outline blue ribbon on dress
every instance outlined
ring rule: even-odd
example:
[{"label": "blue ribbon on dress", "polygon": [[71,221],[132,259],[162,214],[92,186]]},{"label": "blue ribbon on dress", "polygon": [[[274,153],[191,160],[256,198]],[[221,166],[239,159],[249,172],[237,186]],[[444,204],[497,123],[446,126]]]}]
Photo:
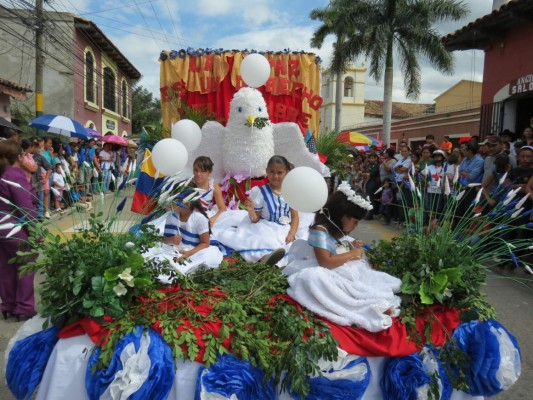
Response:
[{"label": "blue ribbon on dress", "polygon": [[215,393],[228,399],[233,395],[240,400],[270,400],[276,399],[276,391],[273,382],[264,380],[264,374],[262,369],[253,366],[250,362],[239,359],[230,354],[220,355],[217,361],[208,368],[204,367],[200,367],[196,386],[195,400],[201,400],[202,394],[211,393]]},{"label": "blue ribbon on dress", "polygon": [[[166,399],[172,387],[175,374],[174,363],[171,349],[161,336],[151,328],[147,334],[149,337],[148,355],[150,359],[150,365],[148,375],[146,379],[136,391],[128,397],[131,400],[143,400],[147,399],[156,400],[162,400]],[[96,400],[106,391],[108,387],[115,379],[116,374],[123,370],[124,366],[120,357],[128,344],[133,343],[136,351],[140,350],[141,342],[144,332],[143,327],[137,326],[135,332],[125,335],[118,343],[108,368],[101,369],[92,374],[93,365],[97,363],[102,349],[98,348],[92,353],[87,366],[85,384],[89,399]],[[123,380],[127,381],[127,377]]]},{"label": "blue ribbon on dress", "polygon": [[[475,320],[460,325],[454,332],[452,336],[460,349],[469,355],[470,363],[466,377],[469,388],[465,391],[473,396],[483,396],[488,397],[493,396],[508,388],[517,380],[520,373],[521,356],[520,349],[516,340],[501,324],[493,320],[489,320],[482,322]],[[504,382],[500,382],[498,376],[505,377]],[[502,360],[502,353],[506,355]]]},{"label": "blue ribbon on dress", "polygon": [[54,325],[46,330],[36,333],[16,342],[9,355],[6,371],[6,380],[9,388],[17,399],[23,399],[30,398],[41,380],[50,356],[58,340],[57,335],[58,330]]}]

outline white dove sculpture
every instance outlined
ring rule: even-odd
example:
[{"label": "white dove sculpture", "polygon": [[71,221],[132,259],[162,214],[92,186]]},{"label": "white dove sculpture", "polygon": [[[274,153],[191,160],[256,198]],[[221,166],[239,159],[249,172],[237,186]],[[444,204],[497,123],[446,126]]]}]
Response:
[{"label": "white dove sculpture", "polygon": [[[294,123],[282,123],[274,124],[270,123],[266,105],[262,93],[253,88],[245,87],[235,93],[230,103],[230,110],[228,122],[226,127],[215,121],[207,121],[202,128],[202,141],[198,148],[189,155],[188,170],[192,171],[192,164],[198,156],[209,156],[214,163],[213,178],[218,181],[228,174],[232,176],[241,175],[252,177],[259,177],[264,175],[268,160],[274,155],[281,155],[285,157],[296,166],[308,166],[327,176],[329,171],[319,160],[317,156],[309,153],[298,125]],[[267,123],[260,127],[254,126],[254,121],[259,118],[265,118]]]}]

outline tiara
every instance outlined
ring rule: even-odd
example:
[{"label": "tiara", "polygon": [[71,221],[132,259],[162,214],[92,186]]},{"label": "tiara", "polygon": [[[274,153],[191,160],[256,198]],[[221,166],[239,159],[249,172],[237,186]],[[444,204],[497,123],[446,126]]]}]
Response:
[{"label": "tiara", "polygon": [[361,196],[357,195],[353,189],[350,186],[347,181],[342,181],[342,183],[338,185],[337,190],[345,194],[349,201],[362,208],[369,211],[373,209],[372,204],[366,199]]}]

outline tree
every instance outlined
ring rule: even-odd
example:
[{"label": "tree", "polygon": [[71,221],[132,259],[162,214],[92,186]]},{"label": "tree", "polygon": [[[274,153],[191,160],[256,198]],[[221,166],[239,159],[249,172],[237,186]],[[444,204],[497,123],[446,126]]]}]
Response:
[{"label": "tree", "polygon": [[153,94],[147,89],[139,85],[134,88],[132,95],[132,135],[140,134],[143,127],[150,125],[161,124],[161,112],[160,99],[153,99]]},{"label": "tree", "polygon": [[[315,48],[321,48],[326,37],[331,34],[336,35],[336,41],[334,45],[334,54],[343,42],[348,32],[349,26],[344,19],[345,15],[336,7],[336,2],[332,1],[329,5],[323,8],[317,8],[312,10],[310,14],[311,19],[316,20],[320,20],[323,24],[316,29],[310,42],[310,45]],[[341,128],[341,118],[343,91],[342,84],[342,76],[351,57],[343,57],[340,53],[336,66],[330,68],[331,72],[336,75],[335,117],[335,132],[339,135]]]},{"label": "tree", "polygon": [[330,6],[335,9],[337,14],[341,14],[344,21],[348,21],[349,29],[346,38],[335,48],[331,68],[336,71],[343,67],[347,59],[364,55],[369,62],[369,74],[379,83],[384,73],[383,122],[383,143],[390,144],[394,55],[395,50],[400,62],[407,98],[414,100],[419,98],[421,87],[421,70],[418,57],[423,55],[434,68],[443,73],[450,75],[453,71],[453,56],[444,46],[440,36],[433,26],[439,22],[459,20],[468,14],[468,8],[461,0],[332,0]]}]

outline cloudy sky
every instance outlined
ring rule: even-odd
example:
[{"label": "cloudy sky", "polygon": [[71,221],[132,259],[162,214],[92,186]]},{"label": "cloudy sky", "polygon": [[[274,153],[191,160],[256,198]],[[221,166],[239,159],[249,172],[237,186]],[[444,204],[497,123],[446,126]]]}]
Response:
[{"label": "cloudy sky", "polygon": [[[252,49],[278,51],[286,48],[317,53],[324,60],[323,65],[327,67],[330,59],[333,37],[329,38],[321,49],[313,49],[308,45],[313,32],[319,24],[308,17],[313,8],[327,6],[328,0],[127,0],[104,1],[84,0],[47,0],[50,5],[46,8],[71,12],[94,21],[129,59],[143,75],[141,85],[158,94],[159,80],[159,64],[157,60],[160,50],[177,50],[188,47],[199,48]],[[444,76],[427,65],[423,60],[421,102],[433,102],[435,97],[462,79],[481,80],[483,69],[483,53],[478,51],[456,52],[456,67],[453,76]],[[493,0],[465,0],[471,10],[469,16],[460,22],[437,27],[442,34],[447,34],[492,11]],[[367,99],[382,99],[383,86],[367,78],[365,90]],[[402,77],[398,70],[395,74],[393,100],[405,101]]]}]

